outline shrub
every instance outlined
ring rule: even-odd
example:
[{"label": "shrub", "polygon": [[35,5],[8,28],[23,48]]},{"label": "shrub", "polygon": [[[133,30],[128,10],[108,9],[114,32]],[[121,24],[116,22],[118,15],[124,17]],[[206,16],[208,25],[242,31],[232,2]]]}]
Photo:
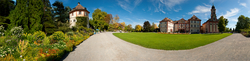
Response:
[{"label": "shrub", "polygon": [[48,37],[45,37],[42,43],[45,45],[49,45],[50,43],[50,41]]},{"label": "shrub", "polygon": [[6,54],[13,54],[17,51],[12,47],[7,46],[4,46],[0,47],[0,57],[4,57],[8,55]]},{"label": "shrub", "polygon": [[46,36],[46,34],[44,32],[40,31],[36,31],[33,35],[34,38],[35,36],[37,40],[43,40]]},{"label": "shrub", "polygon": [[8,54],[5,58],[0,58],[0,60],[5,61],[16,61],[16,60],[12,55]]},{"label": "shrub", "polygon": [[11,35],[18,36],[16,37],[21,37],[21,36],[23,33],[23,27],[22,29],[20,25],[19,27],[13,27],[10,31]]},{"label": "shrub", "polygon": [[59,50],[66,48],[66,43],[62,41],[58,41],[60,42],[53,44],[53,49],[61,49]]},{"label": "shrub", "polygon": [[73,40],[69,40],[66,44],[67,47],[64,49],[68,52],[71,52],[73,49],[74,44],[73,46],[74,41]]},{"label": "shrub", "polygon": [[53,34],[52,35],[52,39],[53,37],[52,43],[56,43],[58,41],[63,41],[65,38],[65,36],[63,32],[62,31],[58,31]]},{"label": "shrub", "polygon": [[0,36],[0,46],[2,46],[6,45],[5,40],[6,37],[4,36]]},{"label": "shrub", "polygon": [[[18,43],[17,52],[20,53],[21,56],[25,56],[27,52],[28,52],[26,48],[28,47],[28,42],[27,41],[22,41],[20,40],[20,42]],[[22,57],[21,58],[22,58]]]},{"label": "shrub", "polygon": [[0,28],[0,36],[4,36],[5,31],[3,25],[1,25]]}]

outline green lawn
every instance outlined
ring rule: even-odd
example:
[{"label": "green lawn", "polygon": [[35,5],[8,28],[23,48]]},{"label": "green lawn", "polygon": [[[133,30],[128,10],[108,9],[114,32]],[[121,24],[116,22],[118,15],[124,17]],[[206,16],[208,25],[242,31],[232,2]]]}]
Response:
[{"label": "green lawn", "polygon": [[126,41],[129,42],[139,45],[149,48],[157,49],[170,50],[180,50],[191,49],[208,44],[219,40],[232,34],[233,33],[216,34],[184,34],[167,34],[151,33],[113,33],[113,35],[117,36],[117,37]]}]

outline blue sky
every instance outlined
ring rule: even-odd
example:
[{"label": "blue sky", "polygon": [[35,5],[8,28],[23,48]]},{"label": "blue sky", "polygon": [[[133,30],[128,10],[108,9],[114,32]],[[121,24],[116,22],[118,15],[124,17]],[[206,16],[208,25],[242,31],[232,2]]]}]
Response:
[{"label": "blue sky", "polygon": [[[210,11],[211,7],[214,3],[216,10],[217,18],[218,18],[223,15],[225,17],[229,20],[227,27],[234,28],[237,21],[237,19],[240,15],[244,15],[245,16],[250,17],[250,0],[58,0],[59,1],[63,2],[65,6],[69,6],[73,9],[77,4],[79,1],[82,6],[86,7],[89,12],[90,10],[90,17],[92,17],[92,14],[94,10],[98,8],[114,16],[117,14],[120,18],[120,22],[125,22],[128,26],[128,24],[132,24],[133,28],[136,25],[143,25],[144,21],[149,21],[150,23],[155,22],[153,23],[159,24],[159,21],[167,17],[173,20],[178,20],[182,18],[186,19],[186,20],[192,17],[192,15],[195,15],[202,20],[202,24],[210,18]],[[56,0],[50,0],[51,4],[53,4]]]}]

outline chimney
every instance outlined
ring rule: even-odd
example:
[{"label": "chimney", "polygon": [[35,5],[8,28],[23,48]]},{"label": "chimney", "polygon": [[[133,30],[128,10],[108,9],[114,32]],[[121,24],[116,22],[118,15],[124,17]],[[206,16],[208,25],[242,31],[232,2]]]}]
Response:
[{"label": "chimney", "polygon": [[78,6],[80,3],[81,2],[78,2]]}]

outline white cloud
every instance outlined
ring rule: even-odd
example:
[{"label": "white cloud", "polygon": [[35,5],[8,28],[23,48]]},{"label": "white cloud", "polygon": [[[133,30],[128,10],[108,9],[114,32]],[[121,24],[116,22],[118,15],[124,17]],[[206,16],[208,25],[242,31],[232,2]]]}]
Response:
[{"label": "white cloud", "polygon": [[180,9],[174,9],[175,12],[179,12],[181,9],[182,11],[181,7]]},{"label": "white cloud", "polygon": [[247,7],[246,3],[241,3],[239,4],[245,7]]},{"label": "white cloud", "polygon": [[[169,10],[172,10],[174,6],[175,6],[184,2],[186,0],[151,0],[152,3],[153,1],[153,5],[155,8],[155,12],[161,12],[165,14],[166,12],[164,10],[165,8]],[[177,9],[173,11],[177,11],[176,12],[180,10],[181,8],[179,10]]]},{"label": "white cloud", "polygon": [[119,6],[120,6],[125,10],[131,13],[132,13],[133,9],[137,6],[139,5],[142,0],[131,0],[135,2],[132,2],[134,4],[132,4],[131,5],[131,1],[127,0],[117,0]]},{"label": "white cloud", "polygon": [[222,15],[226,18],[229,18],[238,14],[239,13],[239,9],[237,8],[233,8],[235,9],[230,9],[230,11],[227,11],[226,14]]},{"label": "white cloud", "polygon": [[148,7],[148,11],[152,10],[151,9],[151,7]]},{"label": "white cloud", "polygon": [[209,7],[212,5],[208,5],[204,4],[205,6],[198,5],[195,9],[196,10],[192,10],[194,11],[187,13],[190,14],[203,13],[211,12],[210,11],[211,8]]}]

